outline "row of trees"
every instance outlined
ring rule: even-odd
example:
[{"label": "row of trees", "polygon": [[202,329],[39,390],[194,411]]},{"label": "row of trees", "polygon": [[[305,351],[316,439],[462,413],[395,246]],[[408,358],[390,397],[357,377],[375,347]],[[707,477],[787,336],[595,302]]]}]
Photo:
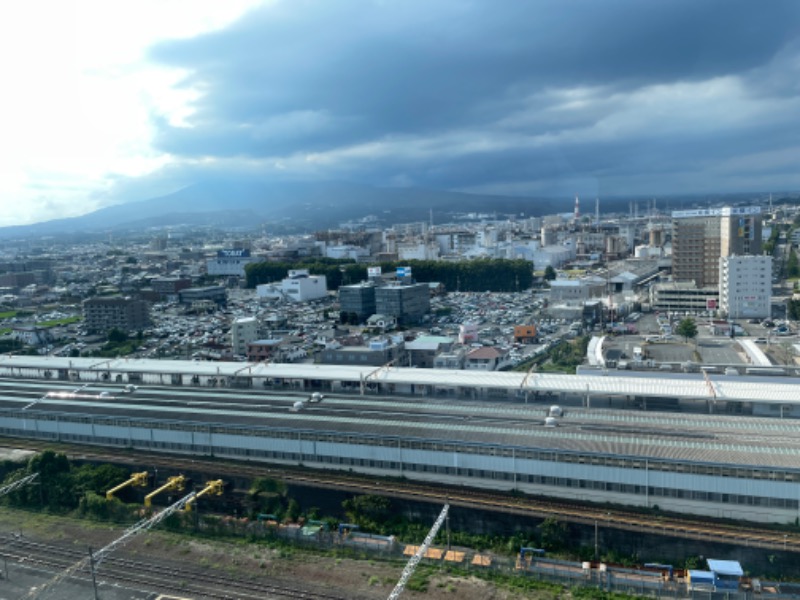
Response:
[{"label": "row of trees", "polygon": [[[106,501],[105,491],[128,479],[129,470],[110,465],[89,465],[75,466],[64,454],[46,451],[31,458],[25,466],[20,468],[14,463],[5,463],[5,485],[37,472],[40,476],[35,484],[25,486],[5,496],[3,501],[12,506],[28,509],[42,509],[55,514],[69,513],[120,520],[129,520],[138,506],[126,505],[118,500]],[[362,495],[343,500],[342,509],[347,522],[357,524],[362,530],[387,535],[399,535],[405,539],[423,539],[429,526],[406,518],[391,499],[382,496]],[[285,482],[270,478],[255,478],[243,500],[244,512],[254,520],[261,514],[271,514],[281,521],[295,522],[302,517],[314,519],[324,518],[335,529],[340,517],[334,516],[323,517],[317,508],[302,510],[298,501],[291,496]],[[501,536],[476,536],[463,532],[453,532],[456,538],[465,543],[498,550],[514,552],[525,541],[514,539],[512,544]],[[562,536],[553,535],[565,526],[544,525],[541,536],[536,535],[537,543],[545,542],[550,549],[561,549],[565,541]]]},{"label": "row of trees", "polygon": [[[7,473],[3,483],[7,484],[33,473],[39,473],[39,482],[19,489],[4,497],[2,501],[20,508],[45,510],[58,514],[70,513],[81,516],[127,521],[136,516],[140,506],[125,504],[117,500],[107,501],[104,492],[130,477],[128,470],[110,465],[84,465],[77,467],[63,454],[46,451],[35,456],[22,468],[10,462],[1,466]],[[343,517],[366,532],[396,536],[405,541],[422,542],[430,526],[428,521],[408,518],[396,500],[376,495],[359,495],[344,500],[341,505],[343,515],[321,515],[318,508],[304,508],[291,496],[285,482],[270,478],[255,478],[243,500],[244,513],[252,520],[268,512],[280,521],[295,522],[301,519],[321,519],[334,529]],[[509,536],[498,534],[479,534],[456,529],[450,532],[452,543],[482,551],[488,550],[510,555],[516,554],[520,547],[544,547],[549,551],[589,560],[595,554],[592,547],[573,543],[579,534],[568,524],[551,516],[537,525]],[[237,533],[235,528],[227,527],[228,517],[205,515],[206,534],[229,535]],[[181,514],[174,514],[163,524],[167,529],[181,532],[193,529],[195,520]],[[609,548],[604,551],[602,558],[624,564],[635,561],[635,557],[618,554]],[[437,543],[444,543],[446,533],[440,530]],[[242,529],[238,534],[252,532],[252,529]]]},{"label": "row of trees", "polygon": [[365,278],[366,268],[349,259],[312,258],[289,262],[272,262],[268,261],[248,264],[245,268],[247,288],[253,288],[261,284],[277,282],[285,278],[289,270],[306,269],[313,275],[325,275],[329,289],[337,289],[340,285],[357,282]]},{"label": "row of trees", "polygon": [[[448,291],[490,292],[511,292],[520,291],[530,288],[533,282],[533,266],[531,262],[519,259],[476,259],[478,260],[456,262],[415,260],[399,262],[385,262],[368,266],[380,266],[383,273],[393,273],[399,267],[411,267],[414,279],[420,282],[438,282],[443,284]],[[247,286],[252,288],[260,284],[279,281],[285,277],[289,269],[308,269],[311,275],[326,275],[329,289],[337,289],[342,285],[354,284],[366,279],[368,265],[358,264],[350,260],[314,259],[307,261],[291,262],[265,262],[248,264],[246,268]]]},{"label": "row of trees", "polygon": [[8,484],[35,473],[40,474],[35,484],[25,486],[8,494],[5,498],[9,505],[26,508],[42,508],[54,513],[65,513],[81,508],[103,506],[99,510],[106,516],[109,509],[104,497],[105,491],[126,480],[130,473],[125,469],[109,465],[96,466],[88,464],[77,467],[70,462],[65,455],[48,450],[32,457],[24,467],[11,470],[5,478],[4,483]]}]

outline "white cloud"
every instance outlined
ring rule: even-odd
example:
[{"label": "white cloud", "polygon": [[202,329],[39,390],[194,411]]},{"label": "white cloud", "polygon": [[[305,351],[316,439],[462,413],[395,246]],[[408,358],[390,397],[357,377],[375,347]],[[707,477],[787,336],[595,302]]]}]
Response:
[{"label": "white cloud", "polygon": [[0,115],[0,204],[18,209],[0,213],[0,225],[16,224],[84,213],[95,208],[90,197],[107,186],[110,178],[120,175],[135,176],[149,173],[169,162],[170,157],[153,151],[150,142],[154,133],[150,120],[155,112],[178,126],[186,119],[194,92],[174,86],[183,73],[155,67],[146,61],[146,49],[161,39],[187,37],[227,25],[257,3],[253,0],[200,1],[194,0],[140,0],[133,2],[38,0],[0,5],[0,71],[3,75],[3,92]]}]

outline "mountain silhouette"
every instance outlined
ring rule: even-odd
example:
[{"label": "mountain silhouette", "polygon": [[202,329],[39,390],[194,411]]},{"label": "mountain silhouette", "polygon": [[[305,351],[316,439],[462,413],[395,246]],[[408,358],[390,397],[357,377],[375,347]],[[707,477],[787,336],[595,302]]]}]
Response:
[{"label": "mountain silhouette", "polygon": [[[0,235],[5,237],[141,230],[154,227],[179,226],[257,227],[265,223],[271,230],[308,231],[335,227],[340,223],[373,215],[382,224],[430,220],[432,210],[434,222],[450,222],[456,214],[473,213],[508,214],[534,216],[557,212],[554,201],[540,199],[454,192],[415,188],[384,188],[341,182],[291,182],[211,181],[190,185],[168,195],[106,207],[81,216],[47,221],[30,225],[0,228]],[[561,212],[569,211],[569,201],[558,202]]]}]

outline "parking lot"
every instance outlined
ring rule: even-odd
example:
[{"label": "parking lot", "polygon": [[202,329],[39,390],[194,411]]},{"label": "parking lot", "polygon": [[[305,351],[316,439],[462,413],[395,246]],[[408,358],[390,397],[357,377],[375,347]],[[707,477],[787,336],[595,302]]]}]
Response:
[{"label": "parking lot", "polygon": [[[773,327],[766,327],[760,322],[737,321],[733,337],[728,333],[723,335],[712,331],[714,319],[706,315],[691,316],[697,325],[698,334],[695,339],[686,341],[674,332],[677,325],[687,315],[670,315],[669,320],[665,315],[643,314],[636,324],[638,333],[609,337],[605,349],[620,357],[624,367],[634,367],[635,348],[640,348],[645,361],[650,360],[658,366],[662,363],[677,365],[692,363],[699,365],[748,365],[747,356],[737,344],[738,337],[757,341],[762,351],[770,357],[775,364],[784,364],[787,354],[786,347],[797,342],[797,336],[791,326],[772,323]],[[673,332],[664,334],[663,323],[668,323]]]}]

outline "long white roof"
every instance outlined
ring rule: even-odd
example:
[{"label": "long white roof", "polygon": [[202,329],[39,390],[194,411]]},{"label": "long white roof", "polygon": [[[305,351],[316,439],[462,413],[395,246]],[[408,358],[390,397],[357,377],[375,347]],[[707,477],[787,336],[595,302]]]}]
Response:
[{"label": "long white roof", "polygon": [[23,356],[1,355],[0,360],[0,376],[31,376],[30,370],[81,370],[94,372],[172,374],[226,377],[239,376],[261,378],[379,383],[385,384],[435,386],[443,388],[462,388],[519,390],[523,392],[563,392],[596,395],[665,397],[779,404],[800,404],[800,379],[788,377],[731,377],[710,375],[707,382],[701,374],[668,375],[664,374],[610,375],[570,375],[562,374],[433,369],[305,364],[279,364],[137,359],[118,358],[114,359]]}]

